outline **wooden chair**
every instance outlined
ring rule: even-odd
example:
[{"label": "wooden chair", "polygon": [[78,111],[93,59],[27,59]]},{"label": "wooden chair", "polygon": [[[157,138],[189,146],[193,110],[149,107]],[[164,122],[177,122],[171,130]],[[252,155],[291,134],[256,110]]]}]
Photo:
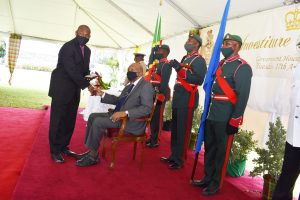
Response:
[{"label": "wooden chair", "polygon": [[119,142],[133,142],[134,144],[133,155],[133,159],[134,161],[136,156],[137,142],[141,143],[142,150],[141,151],[141,155],[140,168],[142,168],[143,164],[144,154],[144,150],[147,137],[147,130],[150,130],[150,124],[155,108],[157,102],[157,98],[155,98],[152,109],[149,115],[144,117],[138,118],[137,117],[136,121],[145,122],[146,126],[145,130],[143,134],[137,136],[130,133],[126,132],[125,131],[126,124],[128,120],[128,117],[121,118],[121,124],[120,128],[112,128],[108,129],[106,134],[104,136],[103,148],[102,155],[105,159],[107,140],[109,139],[111,140],[112,158],[111,157],[110,168],[114,168],[115,163],[116,149],[116,144]]}]

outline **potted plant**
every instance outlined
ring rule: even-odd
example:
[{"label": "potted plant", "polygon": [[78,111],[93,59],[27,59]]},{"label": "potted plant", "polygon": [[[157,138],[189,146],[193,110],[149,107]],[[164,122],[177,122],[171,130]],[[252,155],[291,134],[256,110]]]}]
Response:
[{"label": "potted plant", "polygon": [[188,148],[190,149],[194,149],[197,141],[198,133],[199,126],[201,118],[203,111],[203,107],[201,106],[199,106],[195,109],[194,114],[192,124],[190,136],[189,141]]},{"label": "potted plant", "polygon": [[166,131],[170,131],[171,127],[172,115],[172,99],[170,99],[170,100],[166,102],[163,115],[163,125],[162,129]]},{"label": "potted plant", "polygon": [[281,172],[282,165],[284,154],[285,142],[286,136],[286,131],[283,126],[279,118],[277,118],[275,123],[269,123],[269,139],[266,143],[267,149],[261,148],[255,148],[256,153],[259,154],[257,158],[252,161],[255,165],[254,169],[250,172],[250,176],[263,175],[264,181],[262,199],[271,199],[274,188]]},{"label": "potted plant", "polygon": [[244,175],[245,168],[248,154],[255,149],[256,145],[257,145],[257,141],[252,139],[254,132],[241,129],[240,129],[238,133],[234,136],[233,143],[232,143],[230,155],[227,167],[227,175],[234,177],[239,177]]}]

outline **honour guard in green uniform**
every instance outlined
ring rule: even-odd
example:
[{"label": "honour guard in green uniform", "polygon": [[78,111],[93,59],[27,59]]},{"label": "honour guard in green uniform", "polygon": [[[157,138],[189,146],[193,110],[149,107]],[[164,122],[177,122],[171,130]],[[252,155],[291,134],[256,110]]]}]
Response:
[{"label": "honour guard in green uniform", "polygon": [[145,80],[147,80],[151,82],[156,92],[157,98],[158,100],[152,117],[151,126],[151,134],[149,139],[147,140],[146,145],[151,148],[158,147],[158,136],[161,130],[162,126],[163,115],[165,103],[170,99],[170,93],[169,82],[172,71],[172,67],[169,64],[167,57],[170,52],[169,46],[164,44],[157,47],[154,53],[153,58],[157,61],[152,64],[149,69],[145,76]]},{"label": "honour guard in green uniform", "polygon": [[213,195],[221,188],[224,176],[226,171],[226,167],[231,146],[233,135],[238,132],[238,128],[242,123],[243,116],[247,103],[249,95],[252,75],[252,70],[248,63],[241,58],[238,53],[242,45],[242,39],[236,35],[226,34],[223,40],[223,44],[221,49],[224,59],[220,61],[218,68],[215,75],[215,80],[213,83],[211,93],[211,101],[208,115],[205,124],[204,144],[205,148],[204,160],[205,176],[200,180],[195,180],[192,184],[196,186],[205,187],[202,194],[205,195]]},{"label": "honour guard in green uniform", "polygon": [[191,127],[193,116],[194,111],[197,107],[199,103],[199,98],[198,87],[203,83],[207,68],[206,63],[204,59],[198,52],[198,51],[202,44],[202,40],[198,34],[190,34],[188,39],[184,46],[187,52],[187,55],[183,57],[183,58],[180,64],[177,60],[171,60],[170,65],[176,70],[177,74],[177,79],[174,88],[172,106],[172,117],[171,140],[171,155],[168,157],[161,157],[161,161],[169,164],[169,169],[178,169],[182,168],[183,164],[183,156],[185,151],[186,153],[188,139],[191,131]]}]

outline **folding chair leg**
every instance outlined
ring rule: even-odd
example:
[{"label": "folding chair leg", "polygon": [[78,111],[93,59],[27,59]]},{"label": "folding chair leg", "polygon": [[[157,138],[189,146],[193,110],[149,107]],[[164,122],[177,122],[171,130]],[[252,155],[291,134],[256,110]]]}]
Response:
[{"label": "folding chair leg", "polygon": [[137,142],[134,142],[134,146],[133,155],[133,159],[134,161],[136,156]]}]

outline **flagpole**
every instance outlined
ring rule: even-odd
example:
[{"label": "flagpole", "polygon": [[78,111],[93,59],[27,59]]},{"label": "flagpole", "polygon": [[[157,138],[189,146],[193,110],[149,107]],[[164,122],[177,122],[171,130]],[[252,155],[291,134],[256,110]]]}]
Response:
[{"label": "flagpole", "polygon": [[204,140],[204,128],[206,119],[208,115],[208,113],[211,97],[211,90],[214,78],[215,73],[218,67],[220,58],[220,51],[222,44],[223,39],[226,26],[227,18],[230,5],[230,0],[228,0],[224,9],[224,10],[219,30],[218,34],[213,51],[210,61],[208,69],[206,75],[205,81],[203,85],[203,88],[205,92],[204,110],[203,111],[201,121],[199,126],[197,144],[196,142],[195,154],[194,165],[192,170],[191,181],[195,180],[194,179],[195,172],[198,162],[199,152],[201,151],[201,147]]},{"label": "flagpole", "polygon": [[195,155],[195,157],[192,171],[190,183],[192,183],[193,182],[196,169],[198,161],[199,153],[198,151]]}]

